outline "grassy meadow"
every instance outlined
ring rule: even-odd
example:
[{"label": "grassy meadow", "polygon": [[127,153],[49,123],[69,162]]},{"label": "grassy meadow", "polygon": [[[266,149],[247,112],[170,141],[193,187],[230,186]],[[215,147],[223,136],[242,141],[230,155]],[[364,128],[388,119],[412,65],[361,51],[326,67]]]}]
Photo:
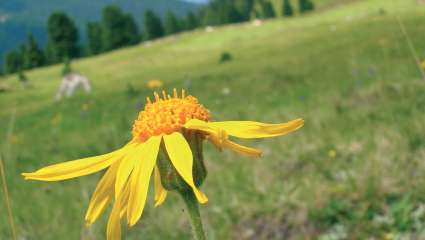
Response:
[{"label": "grassy meadow", "polygon": [[[35,170],[45,165],[107,152],[122,146],[131,138],[131,127],[147,96],[153,96],[146,83],[151,79],[164,80],[164,89],[183,88],[196,97],[211,111],[214,120],[253,120],[267,122],[283,122],[299,117],[305,118],[305,127],[285,137],[241,142],[265,151],[261,159],[246,158],[230,151],[218,152],[211,144],[205,147],[205,158],[209,174],[202,188],[209,198],[209,203],[200,207],[208,239],[330,239],[425,239],[425,78],[415,58],[425,59],[425,5],[419,6],[415,0],[367,0],[332,6],[308,15],[269,21],[258,27],[250,23],[220,27],[209,33],[203,29],[73,62],[73,68],[86,75],[93,83],[92,95],[81,93],[57,103],[53,99],[60,82],[61,66],[41,68],[26,73],[33,88],[22,89],[15,75],[1,79],[12,87],[11,91],[0,94],[0,151],[4,165],[18,239],[51,240],[104,239],[109,208],[91,228],[85,228],[84,215],[100,173],[67,181],[51,183],[23,180],[19,173]],[[142,218],[134,228],[124,231],[125,239],[191,239],[191,228],[182,201],[176,193],[170,193],[165,203],[157,209],[153,207],[152,187]],[[2,189],[0,203],[0,239],[12,239]],[[230,61],[219,63],[220,54],[227,51],[233,56]],[[403,34],[401,22],[408,35]]]}]

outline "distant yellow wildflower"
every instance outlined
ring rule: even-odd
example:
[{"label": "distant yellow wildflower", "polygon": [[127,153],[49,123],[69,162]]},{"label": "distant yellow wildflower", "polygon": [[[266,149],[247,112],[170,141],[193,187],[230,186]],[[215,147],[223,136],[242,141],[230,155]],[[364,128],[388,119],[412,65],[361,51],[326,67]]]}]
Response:
[{"label": "distant yellow wildflower", "polygon": [[154,80],[149,80],[147,84],[148,87],[152,89],[157,88],[159,88],[163,86],[163,82],[162,81],[157,79],[152,79]]},{"label": "distant yellow wildflower", "polygon": [[336,150],[332,150],[334,149],[328,151],[328,156],[331,158],[335,158],[337,154]]},{"label": "distant yellow wildflower", "polygon": [[[156,92],[154,103],[147,97],[147,104],[134,123],[132,131],[133,139],[122,148],[107,154],[62,163],[49,166],[32,173],[23,173],[26,179],[45,181],[58,181],[82,176],[94,173],[106,168],[108,169],[98,184],[91,199],[85,218],[88,225],[92,224],[99,216],[111,201],[115,201],[107,224],[107,239],[112,240],[120,239],[121,233],[120,218],[126,218],[129,225],[133,226],[141,216],[145,205],[150,178],[154,173],[155,202],[158,207],[167,197],[167,191],[185,184],[193,192],[200,203],[206,203],[208,200],[205,194],[198,189],[200,182],[196,168],[197,160],[202,152],[202,142],[206,139],[220,149],[227,148],[241,154],[251,156],[258,157],[262,154],[259,150],[240,145],[230,140],[229,136],[248,139],[273,137],[283,135],[298,129],[304,125],[303,119],[297,119],[287,123],[275,124],[268,124],[250,121],[240,121],[210,122],[210,112],[192,96],[186,96],[183,90],[180,98],[174,88],[173,97],[162,91],[162,99]],[[183,180],[177,184],[167,181],[178,174]],[[167,169],[175,169],[176,173],[168,175]],[[168,167],[160,162],[164,160],[170,163]]]},{"label": "distant yellow wildflower", "polygon": [[421,65],[421,66],[425,71],[425,60],[424,60]]},{"label": "distant yellow wildflower", "polygon": [[52,126],[58,126],[62,121],[62,115],[60,113],[56,113],[52,119],[51,118],[51,122]]}]

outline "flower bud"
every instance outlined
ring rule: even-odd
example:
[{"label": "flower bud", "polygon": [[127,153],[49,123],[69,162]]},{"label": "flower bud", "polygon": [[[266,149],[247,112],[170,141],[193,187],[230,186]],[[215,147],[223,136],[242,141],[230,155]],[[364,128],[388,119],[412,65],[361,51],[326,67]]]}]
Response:
[{"label": "flower bud", "polygon": [[[175,190],[178,191],[184,191],[191,190],[191,188],[184,180],[179,174],[173,165],[167,153],[164,142],[162,142],[160,146],[158,157],[157,165],[159,169],[161,177],[161,182],[164,188],[169,191]],[[207,175],[207,171],[204,164],[203,153],[203,142],[204,138],[203,134],[198,131],[188,130],[183,130],[183,134],[191,149],[193,157],[192,173],[194,182],[197,187],[201,186]]]}]

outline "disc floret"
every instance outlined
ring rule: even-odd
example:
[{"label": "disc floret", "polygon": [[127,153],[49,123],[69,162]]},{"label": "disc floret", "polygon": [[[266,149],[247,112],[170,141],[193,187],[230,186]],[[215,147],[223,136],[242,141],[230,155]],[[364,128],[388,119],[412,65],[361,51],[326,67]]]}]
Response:
[{"label": "disc floret", "polygon": [[210,118],[210,113],[205,107],[198,102],[197,98],[190,96],[185,96],[184,90],[182,90],[181,97],[178,96],[176,89],[173,89],[173,96],[167,95],[165,91],[162,92],[162,97],[155,92],[155,100],[153,103],[148,97],[144,110],[140,112],[134,123],[132,132],[133,136],[133,140],[144,142],[152,136],[158,136],[162,134],[170,134],[177,131],[181,131],[184,124],[191,119],[196,119],[204,121],[208,121]]}]

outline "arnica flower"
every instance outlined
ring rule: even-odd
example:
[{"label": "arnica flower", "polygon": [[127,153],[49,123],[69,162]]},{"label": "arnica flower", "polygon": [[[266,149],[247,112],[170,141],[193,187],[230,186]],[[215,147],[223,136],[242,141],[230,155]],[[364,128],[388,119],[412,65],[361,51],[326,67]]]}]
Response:
[{"label": "arnica flower", "polygon": [[155,102],[147,98],[147,103],[144,110],[140,112],[134,123],[132,131],[133,139],[120,149],[107,154],[66,162],[45,167],[32,173],[23,173],[26,179],[45,181],[56,181],[74,178],[94,173],[108,168],[95,190],[89,204],[85,219],[88,225],[92,224],[112,201],[114,202],[107,226],[107,240],[120,239],[121,233],[121,219],[126,218],[129,226],[135,225],[141,217],[146,201],[150,179],[154,174],[155,206],[160,205],[166,199],[167,191],[185,191],[195,195],[198,202],[205,204],[208,200],[206,196],[199,188],[206,176],[206,172],[202,154],[202,143],[206,140],[212,143],[219,149],[229,149],[241,154],[249,156],[259,157],[262,153],[256,149],[240,145],[230,140],[229,136],[247,139],[273,137],[283,135],[302,127],[304,121],[300,119],[280,124],[268,124],[250,121],[233,121],[215,122],[211,121],[210,112],[192,96],[185,96],[184,89],[179,97],[175,88],[172,96],[168,95],[163,91],[161,97],[155,92]]},{"label": "arnica flower", "polygon": [[159,88],[163,86],[163,82],[161,80],[155,79],[151,79],[153,80],[149,80],[147,84],[148,87],[152,89],[157,88]]}]

